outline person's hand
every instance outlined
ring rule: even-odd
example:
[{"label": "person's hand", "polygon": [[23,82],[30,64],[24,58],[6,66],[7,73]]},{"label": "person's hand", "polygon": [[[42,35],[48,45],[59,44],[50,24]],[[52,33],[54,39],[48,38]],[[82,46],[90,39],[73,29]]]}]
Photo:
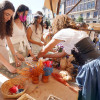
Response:
[{"label": "person's hand", "polygon": [[20,53],[16,53],[17,57],[20,61],[25,61],[24,56],[21,54]]},{"label": "person's hand", "polygon": [[34,58],[34,54],[30,54],[32,58]]},{"label": "person's hand", "polygon": [[22,66],[21,65],[21,61],[19,59],[15,59],[16,67]]},{"label": "person's hand", "polygon": [[46,54],[45,56],[44,54],[43,59],[48,58]]},{"label": "person's hand", "polygon": [[46,43],[48,42],[44,42],[44,45],[48,44]]},{"label": "person's hand", "polygon": [[32,57],[34,57],[34,55],[30,49],[28,52],[28,56],[29,55]]},{"label": "person's hand", "polygon": [[11,66],[7,69],[12,73],[17,73],[17,69],[12,66]]},{"label": "person's hand", "polygon": [[36,55],[34,58],[33,56],[33,61],[38,61],[38,59]]},{"label": "person's hand", "polygon": [[44,45],[44,42],[41,42],[37,45],[42,46]]}]

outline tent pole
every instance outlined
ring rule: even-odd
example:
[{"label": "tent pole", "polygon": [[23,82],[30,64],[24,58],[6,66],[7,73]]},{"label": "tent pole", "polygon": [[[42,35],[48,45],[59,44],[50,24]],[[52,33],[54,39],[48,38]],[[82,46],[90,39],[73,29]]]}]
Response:
[{"label": "tent pole", "polygon": [[59,14],[60,6],[61,0],[59,0],[57,10],[57,14],[56,12],[57,16]]},{"label": "tent pole", "polygon": [[78,2],[77,3],[71,10],[66,13],[67,16],[79,3],[83,0],[81,0]]},{"label": "tent pole", "polygon": [[53,7],[52,4],[52,0],[48,0],[50,1],[50,5],[53,16],[54,19]]}]

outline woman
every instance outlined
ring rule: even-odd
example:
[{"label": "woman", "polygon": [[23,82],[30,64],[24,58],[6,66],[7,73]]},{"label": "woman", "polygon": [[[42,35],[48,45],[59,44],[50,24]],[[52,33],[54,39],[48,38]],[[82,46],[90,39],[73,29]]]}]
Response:
[{"label": "woman", "polygon": [[25,31],[26,23],[26,19],[28,14],[29,8],[28,7],[24,5],[20,5],[17,10],[14,17],[13,30],[13,34],[11,38],[11,40],[13,44],[14,48],[16,51],[18,55],[20,60],[24,60],[24,57],[26,57],[30,55],[30,56],[34,56],[31,51],[31,49],[26,36],[26,29]]},{"label": "woman", "polygon": [[43,24],[44,29],[43,30],[43,37],[46,44],[50,41],[51,37],[51,32],[50,34],[49,26],[47,21],[46,20]]},{"label": "woman", "polygon": [[89,35],[85,32],[81,30],[78,30],[75,23],[66,15],[59,15],[58,17],[57,15],[53,22],[53,31],[55,34],[51,41],[44,47],[38,55],[39,56],[34,57],[34,61],[35,60],[41,57],[42,57],[50,50],[56,45],[59,43],[61,43],[64,47],[63,52],[50,55],[46,55],[45,57],[61,57],[66,55],[67,54],[71,54],[71,51],[81,66],[81,68],[76,78],[76,81],[79,87],[80,87],[79,96],[79,100],[100,100],[100,82],[99,78],[100,74],[100,53],[97,52],[95,48],[94,44],[88,36]]},{"label": "woman", "polygon": [[[87,31],[87,33],[92,41],[94,40],[94,37],[95,31]],[[87,24],[83,22],[84,23],[80,24],[80,28],[83,29],[88,29],[91,30],[89,29]]]},{"label": "woman", "polygon": [[43,24],[43,35],[44,41],[46,39],[49,34],[49,30],[48,23],[46,20]]},{"label": "woman", "polygon": [[43,33],[42,35],[43,31],[43,14],[39,11],[35,14],[34,19],[33,25],[32,23],[27,30],[27,36],[28,40],[31,44],[32,50],[32,54],[33,52],[36,56],[38,54],[44,44],[43,41],[44,41],[43,38]]},{"label": "woman", "polygon": [[18,60],[13,47],[9,37],[13,36],[12,35],[12,17],[15,10],[13,4],[12,3],[8,1],[4,1],[4,2],[0,4],[0,64],[3,64],[11,73],[15,73],[16,72],[16,68],[14,68],[11,64],[10,66],[8,52],[6,48],[7,44],[11,50],[12,53],[15,59],[16,65],[16,66],[20,66],[21,64],[22,63]]}]

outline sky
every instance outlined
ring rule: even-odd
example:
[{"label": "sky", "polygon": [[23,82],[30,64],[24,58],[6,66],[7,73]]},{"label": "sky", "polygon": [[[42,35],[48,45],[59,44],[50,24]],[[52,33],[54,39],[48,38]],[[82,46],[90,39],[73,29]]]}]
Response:
[{"label": "sky", "polygon": [[[32,13],[36,13],[38,11],[42,11],[43,5],[44,7],[44,1],[46,0],[8,0],[12,2],[16,10],[17,8],[20,4],[23,4],[29,7],[29,9],[33,10],[32,11]],[[2,1],[4,0],[0,0],[0,2]]]}]

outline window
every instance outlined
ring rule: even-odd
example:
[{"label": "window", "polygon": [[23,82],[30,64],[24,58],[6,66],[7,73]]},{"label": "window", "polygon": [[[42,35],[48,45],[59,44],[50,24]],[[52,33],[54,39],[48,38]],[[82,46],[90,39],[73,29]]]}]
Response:
[{"label": "window", "polygon": [[68,12],[68,8],[66,8],[66,14]]},{"label": "window", "polygon": [[84,3],[84,10],[87,10],[87,3]]},{"label": "window", "polygon": [[77,11],[80,11],[80,5],[77,6]]},{"label": "window", "polygon": [[72,5],[72,0],[70,0],[70,5]]},{"label": "window", "polygon": [[80,4],[80,11],[82,11],[82,4]]},{"label": "window", "polygon": [[95,6],[95,2],[94,0],[91,4],[91,8],[94,8]]},{"label": "window", "polygon": [[76,9],[74,10],[76,13],[77,9],[77,6],[73,9]]},{"label": "window", "polygon": [[71,0],[67,0],[67,6],[71,5],[70,4],[69,5],[70,1]]},{"label": "window", "polygon": [[70,11],[70,9],[72,8],[68,7],[68,11]]},{"label": "window", "polygon": [[74,5],[74,0],[72,0],[72,5]]},{"label": "window", "polygon": [[83,17],[83,14],[80,14],[81,17]]},{"label": "window", "polygon": [[82,4],[82,12],[84,9],[84,4]]},{"label": "window", "polygon": [[97,11],[93,13],[93,18],[96,18],[98,14],[98,12]]},{"label": "window", "polygon": [[86,21],[86,23],[90,23],[90,21]]},{"label": "window", "polygon": [[75,0],[75,5],[77,2],[77,0]]},{"label": "window", "polygon": [[71,11],[74,12],[76,10],[74,9]]},{"label": "window", "polygon": [[84,0],[80,1],[83,2],[84,2]]},{"label": "window", "polygon": [[69,7],[71,4],[71,0],[69,0]]},{"label": "window", "polygon": [[72,20],[74,17],[74,15],[71,15]]},{"label": "window", "polygon": [[60,5],[60,9],[62,9],[62,5]]},{"label": "window", "polygon": [[73,10],[73,12],[76,12],[77,11],[77,7],[76,6]]},{"label": "window", "polygon": [[90,12],[88,13],[87,14],[87,18],[91,17],[90,16]]},{"label": "window", "polygon": [[70,12],[71,7],[69,7],[66,9],[66,14],[69,10]]},{"label": "window", "polygon": [[79,9],[80,12],[81,10],[81,6],[80,4],[78,9]]},{"label": "window", "polygon": [[93,21],[93,23],[96,23],[96,21]]},{"label": "window", "polygon": [[61,12],[59,12],[59,15],[61,15]]},{"label": "window", "polygon": [[88,2],[87,5],[87,9],[91,9],[91,2]]}]

